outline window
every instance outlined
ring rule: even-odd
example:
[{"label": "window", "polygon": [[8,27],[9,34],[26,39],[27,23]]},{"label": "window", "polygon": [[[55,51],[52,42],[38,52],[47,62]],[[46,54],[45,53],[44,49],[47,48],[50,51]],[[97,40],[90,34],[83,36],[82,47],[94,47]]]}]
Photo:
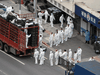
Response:
[{"label": "window", "polygon": [[58,2],[58,7],[61,8],[61,6]]},{"label": "window", "polygon": [[58,2],[54,1],[54,4],[57,5],[57,3]]},{"label": "window", "polygon": [[63,5],[63,10],[65,10],[65,7]]}]

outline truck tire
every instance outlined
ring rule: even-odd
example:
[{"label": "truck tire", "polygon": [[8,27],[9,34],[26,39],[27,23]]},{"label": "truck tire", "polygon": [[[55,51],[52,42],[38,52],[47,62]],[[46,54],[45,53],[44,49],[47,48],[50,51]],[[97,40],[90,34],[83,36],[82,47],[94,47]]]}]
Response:
[{"label": "truck tire", "polygon": [[4,42],[0,41],[0,50],[4,49],[3,48],[3,43]]},{"label": "truck tire", "polygon": [[9,53],[9,47],[6,43],[4,46],[4,51],[7,53]]}]

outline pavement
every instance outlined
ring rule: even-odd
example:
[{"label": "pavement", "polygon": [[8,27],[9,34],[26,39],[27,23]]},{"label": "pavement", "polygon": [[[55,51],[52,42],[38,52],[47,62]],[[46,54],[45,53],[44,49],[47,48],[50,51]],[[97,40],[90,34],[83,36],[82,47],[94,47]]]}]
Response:
[{"label": "pavement", "polygon": [[[59,44],[58,46],[53,45],[53,49],[55,50],[56,49],[60,50],[58,49],[62,49],[62,51],[65,49],[68,51],[70,48],[74,54],[74,50],[75,52],[79,46],[82,48],[82,61],[88,61],[86,60],[93,56],[97,56],[97,53],[96,55],[93,49],[93,46],[89,44],[85,44],[85,37],[78,34],[78,33],[75,29],[73,35],[71,39],[68,39],[68,41],[66,43],[65,40],[63,44]],[[49,45],[49,33],[51,32],[55,33],[57,28],[59,31],[60,29],[60,24],[54,24],[54,27],[52,27],[51,28],[50,23],[45,24],[43,19],[43,23],[42,26],[47,30],[45,34],[44,32],[43,38],[44,37],[43,41]],[[64,26],[63,31],[66,25],[64,22]]]},{"label": "pavement", "polygon": [[[81,47],[83,51],[82,52],[82,62],[87,61],[88,61],[89,58],[93,56],[95,57],[95,61],[96,59],[99,63],[100,61],[100,55],[96,54],[95,53],[93,49],[93,46],[89,44],[85,44],[85,37],[84,37],[79,34],[78,33],[75,29],[74,32],[74,33],[71,39],[68,39],[68,40],[66,43],[65,40],[63,44],[59,44],[58,46],[54,46],[51,48],[49,45],[49,36],[50,32],[51,32],[55,33],[56,29],[59,29],[60,31],[60,23],[58,24],[54,24],[54,27],[52,27],[51,28],[50,23],[47,23],[45,24],[43,19],[43,23],[42,25],[46,30],[43,35],[43,47],[46,47],[47,49],[46,56],[45,54],[46,61],[45,59],[45,64],[41,66],[39,65],[35,65],[34,62],[34,58],[30,58],[30,56],[25,57],[21,57],[15,56],[12,54],[8,54],[8,55],[3,52],[0,49],[0,75],[64,75],[64,73],[66,69],[59,65],[57,66],[54,65],[53,67],[50,67],[49,59],[47,58],[49,58],[49,54],[51,50],[52,50],[54,54],[56,48],[57,49],[62,49],[62,52],[65,48],[68,52],[69,49],[72,49],[73,54],[75,50],[76,51],[79,46]],[[2,0],[4,1],[0,1],[0,3],[2,3],[8,6],[13,6],[15,10],[16,13],[20,12],[18,10],[18,4],[16,4],[11,0]],[[23,14],[28,13],[30,13],[24,5],[22,5],[22,12]],[[64,29],[66,25],[64,22],[64,26],[63,30]],[[55,62],[55,59],[54,60]]]}]

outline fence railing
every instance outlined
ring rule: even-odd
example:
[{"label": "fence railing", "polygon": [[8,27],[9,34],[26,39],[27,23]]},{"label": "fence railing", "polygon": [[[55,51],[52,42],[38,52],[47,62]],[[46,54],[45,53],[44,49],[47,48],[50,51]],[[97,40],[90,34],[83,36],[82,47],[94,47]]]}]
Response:
[{"label": "fence railing", "polygon": [[74,67],[73,63],[71,63],[67,60],[65,60],[61,57],[59,57],[59,61],[58,64],[62,66],[68,70],[69,70],[73,69],[71,68]]}]

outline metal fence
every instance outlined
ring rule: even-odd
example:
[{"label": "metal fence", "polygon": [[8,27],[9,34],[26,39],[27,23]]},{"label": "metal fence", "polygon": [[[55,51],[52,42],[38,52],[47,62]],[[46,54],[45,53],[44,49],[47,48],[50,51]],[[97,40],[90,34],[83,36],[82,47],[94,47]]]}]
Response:
[{"label": "metal fence", "polygon": [[69,70],[73,69],[71,68],[75,66],[67,60],[62,59],[64,58],[59,57],[59,59],[58,64],[62,66],[68,70]]}]

